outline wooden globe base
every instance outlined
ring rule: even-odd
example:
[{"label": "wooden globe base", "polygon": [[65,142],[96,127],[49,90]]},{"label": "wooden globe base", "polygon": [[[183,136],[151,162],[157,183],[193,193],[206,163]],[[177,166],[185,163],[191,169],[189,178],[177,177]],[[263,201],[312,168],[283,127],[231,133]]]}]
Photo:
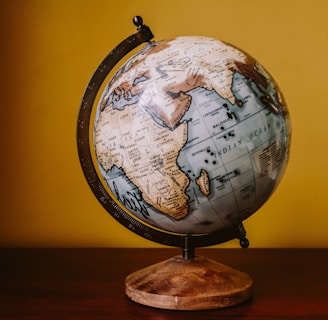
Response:
[{"label": "wooden globe base", "polygon": [[125,281],[125,294],[132,300],[138,303],[149,306],[158,308],[176,310],[200,310],[221,308],[231,306],[243,302],[251,296],[252,286],[253,281],[249,275],[209,259],[202,257],[197,257],[185,259],[181,256],[176,256],[172,258],[137,271],[128,276]]}]

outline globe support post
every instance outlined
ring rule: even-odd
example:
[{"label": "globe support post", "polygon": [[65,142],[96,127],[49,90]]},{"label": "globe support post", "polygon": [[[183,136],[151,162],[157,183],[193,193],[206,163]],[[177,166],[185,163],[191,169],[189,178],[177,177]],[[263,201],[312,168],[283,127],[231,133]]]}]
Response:
[{"label": "globe support post", "polygon": [[193,245],[191,244],[191,240],[189,236],[185,236],[183,239],[182,257],[185,259],[190,259],[195,257],[195,249]]}]

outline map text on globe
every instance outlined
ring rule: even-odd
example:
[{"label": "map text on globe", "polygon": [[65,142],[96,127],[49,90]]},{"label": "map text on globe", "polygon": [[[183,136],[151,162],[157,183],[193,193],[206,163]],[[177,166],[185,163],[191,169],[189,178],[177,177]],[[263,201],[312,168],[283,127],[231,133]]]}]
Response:
[{"label": "map text on globe", "polygon": [[207,234],[240,222],[250,216],[264,204],[278,184],[286,166],[289,152],[290,126],[286,104],[274,80],[256,60],[240,50],[215,39],[203,37],[179,37],[171,40],[150,43],[126,62],[108,83],[98,105],[94,126],[94,146],[100,172],[112,195],[131,215],[148,224],[165,231],[186,234]]}]

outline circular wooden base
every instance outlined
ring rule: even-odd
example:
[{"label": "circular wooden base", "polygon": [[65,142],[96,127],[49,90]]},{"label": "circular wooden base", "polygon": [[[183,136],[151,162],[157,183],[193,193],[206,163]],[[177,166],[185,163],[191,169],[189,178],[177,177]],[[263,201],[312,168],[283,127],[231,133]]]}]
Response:
[{"label": "circular wooden base", "polygon": [[200,310],[220,308],[234,305],[246,300],[251,296],[252,286],[253,281],[249,275],[209,259],[202,257],[197,257],[189,259],[185,259],[181,256],[176,256],[172,258],[137,271],[129,275],[125,281],[125,294],[132,300],[138,303],[149,306],[163,309],[186,310]]}]

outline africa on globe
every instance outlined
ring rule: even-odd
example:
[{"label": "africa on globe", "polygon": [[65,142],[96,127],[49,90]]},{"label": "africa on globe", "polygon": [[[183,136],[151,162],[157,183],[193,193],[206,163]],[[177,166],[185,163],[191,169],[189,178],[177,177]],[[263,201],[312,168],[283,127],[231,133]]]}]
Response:
[{"label": "africa on globe", "polygon": [[268,199],[280,181],[288,160],[290,137],[290,121],[285,101],[277,85],[269,73],[253,58],[237,48],[215,39],[204,37],[185,36],[157,42],[150,42],[123,65],[110,80],[101,96],[96,112],[93,128],[93,141],[98,169],[108,192],[118,205],[132,217],[152,227],[173,233],[195,235],[216,232],[234,224],[238,224],[259,209]]}]

